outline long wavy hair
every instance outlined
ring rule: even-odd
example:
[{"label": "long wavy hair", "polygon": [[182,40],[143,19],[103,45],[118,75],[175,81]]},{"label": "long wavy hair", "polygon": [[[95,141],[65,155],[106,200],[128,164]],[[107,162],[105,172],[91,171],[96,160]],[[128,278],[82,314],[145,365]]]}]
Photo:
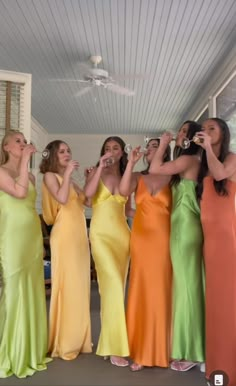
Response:
[{"label": "long wavy hair", "polygon": [[[163,159],[164,162],[170,161],[171,157],[171,148],[169,144],[165,152]],[[150,163],[147,162],[145,154],[143,158],[144,163],[147,163],[147,167],[142,171],[141,170],[141,174],[145,174],[143,175],[149,174]],[[147,145],[152,141],[154,140],[157,141],[159,147],[160,142],[160,138],[152,138],[148,141]]]},{"label": "long wavy hair", "polygon": [[[126,144],[125,143],[122,138],[121,138],[117,136],[111,136],[106,139],[103,144],[100,153],[100,157],[104,155],[105,153],[105,148],[107,143],[111,141],[113,141],[117,142],[120,146],[123,153],[122,157],[120,158],[119,167],[120,172],[121,176],[123,175],[127,165],[128,161],[128,156],[124,150]],[[98,162],[96,166],[100,165],[99,164],[99,162]]]},{"label": "long wavy hair", "polygon": [[[230,151],[229,149],[230,145],[230,131],[228,126],[226,122],[219,118],[209,118],[205,121],[211,120],[215,121],[218,125],[221,131],[222,137],[220,151],[218,158],[219,161],[223,163]],[[203,180],[205,176],[207,176],[209,168],[207,162],[206,152],[207,151],[203,150],[201,164],[199,173],[198,178],[198,185],[196,190],[198,199],[201,199],[203,190]],[[227,178],[219,181],[213,180],[215,190],[220,196],[224,196],[229,195],[226,186]]]},{"label": "long wavy hair", "polygon": [[[192,141],[190,144],[189,148],[185,149],[179,146],[175,146],[173,154],[173,158],[175,159],[183,155],[194,155],[198,154],[201,150],[201,148],[197,144]],[[182,126],[186,124],[188,124],[188,130],[186,136],[190,141],[194,137],[197,132],[201,131],[201,125],[194,121],[189,120],[184,122]],[[172,176],[170,184],[175,185],[179,183],[181,179],[179,174],[177,174]]]},{"label": "long wavy hair", "polygon": [[58,172],[59,164],[58,155],[58,151],[60,147],[61,144],[64,144],[68,146],[69,147],[64,141],[60,140],[54,140],[47,145],[45,149],[49,151],[49,158],[47,159],[42,159],[42,160],[39,166],[39,169],[42,174],[44,174],[47,172],[52,172],[56,173]]},{"label": "long wavy hair", "polygon": [[2,165],[6,164],[9,159],[9,155],[7,151],[6,152],[5,147],[8,143],[8,140],[12,137],[17,134],[21,134],[24,137],[23,133],[21,131],[17,130],[8,130],[4,136],[1,143],[0,158],[0,165]]}]

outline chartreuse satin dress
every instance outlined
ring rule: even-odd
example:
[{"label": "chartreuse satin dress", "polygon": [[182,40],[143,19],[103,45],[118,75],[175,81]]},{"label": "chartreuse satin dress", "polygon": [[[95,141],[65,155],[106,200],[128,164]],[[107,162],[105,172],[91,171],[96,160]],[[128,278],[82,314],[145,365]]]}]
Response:
[{"label": "chartreuse satin dress", "polygon": [[129,246],[130,232],[126,221],[125,212],[125,206],[127,199],[117,194],[112,194],[100,179],[98,190],[93,199],[93,211],[90,229],[90,238],[93,256],[97,273],[101,303],[101,330],[97,350],[97,354],[103,356],[113,355],[122,356],[129,356],[129,351],[125,317],[124,300],[125,287],[129,262]]},{"label": "chartreuse satin dress", "polygon": [[43,244],[40,221],[35,209],[35,202],[36,194],[34,186],[30,183],[27,198],[19,199],[0,191],[0,271],[1,275],[0,286],[0,379],[13,375],[22,378],[32,375],[37,371],[46,370],[46,364],[50,359],[46,358],[47,346],[47,325],[44,280],[43,263]]},{"label": "chartreuse satin dress", "polygon": [[203,256],[203,238],[202,229],[200,221],[200,211],[196,196],[195,189],[196,183],[190,180],[182,179],[179,184],[173,186],[172,190],[173,202],[173,206],[171,218],[171,257],[173,269],[173,334],[172,351],[171,355],[173,359],[182,359],[201,362],[205,360],[205,326],[204,308],[205,306],[204,295],[204,279]]},{"label": "chartreuse satin dress", "polygon": [[[81,353],[88,353],[92,351],[91,346],[90,300],[90,256],[83,202],[84,202],[84,193],[78,195],[73,186],[71,184],[68,201],[65,205],[59,204],[51,195],[43,183],[42,193],[43,195],[43,216],[47,224],[53,225],[50,237],[52,272],[52,285],[49,320],[49,351],[53,357],[59,357],[66,360],[71,360],[77,357]],[[60,184],[62,182],[62,177],[56,175]]]},{"label": "chartreuse satin dress", "polygon": [[170,224],[171,202],[171,191],[168,185],[152,196],[146,187],[144,178],[141,175],[135,196],[136,209],[131,232],[131,266],[129,282],[127,312],[127,325],[131,359],[136,363],[147,366],[153,366],[168,367],[170,358],[171,309],[172,273],[170,254]]}]

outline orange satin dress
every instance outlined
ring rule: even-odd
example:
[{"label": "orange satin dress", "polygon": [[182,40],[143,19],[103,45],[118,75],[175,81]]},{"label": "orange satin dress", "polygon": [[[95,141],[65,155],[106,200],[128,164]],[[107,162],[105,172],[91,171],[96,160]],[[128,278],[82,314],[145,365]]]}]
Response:
[{"label": "orange satin dress", "polygon": [[171,300],[172,272],[170,256],[170,248],[169,244],[170,230],[171,192],[169,186],[165,187],[160,191],[156,195],[152,196],[147,189],[143,178],[141,175],[138,185],[135,197],[136,205],[136,212],[131,231],[131,263],[128,293],[127,314],[127,325],[130,350],[130,356],[133,361],[144,366],[154,366],[169,367],[170,347],[171,311]]},{"label": "orange satin dress", "polygon": [[204,239],[204,254],[206,273],[206,376],[209,380],[211,373],[217,370],[221,370],[228,374],[229,380],[228,386],[236,386],[236,182],[227,181],[228,196],[219,196],[215,191],[212,177],[209,176],[204,179],[204,185],[203,196],[201,202],[201,218],[203,227]]}]

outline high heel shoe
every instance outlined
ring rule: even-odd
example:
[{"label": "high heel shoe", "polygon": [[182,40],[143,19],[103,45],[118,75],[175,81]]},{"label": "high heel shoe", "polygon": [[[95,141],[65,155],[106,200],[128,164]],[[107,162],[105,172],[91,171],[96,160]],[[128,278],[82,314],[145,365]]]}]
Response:
[{"label": "high heel shoe", "polygon": [[129,363],[125,358],[117,356],[110,356],[110,360],[111,364],[119,367],[125,367],[129,366]]},{"label": "high heel shoe", "polygon": [[144,367],[145,366],[136,363],[132,363],[130,366],[130,370],[133,372],[139,371],[143,369]]}]

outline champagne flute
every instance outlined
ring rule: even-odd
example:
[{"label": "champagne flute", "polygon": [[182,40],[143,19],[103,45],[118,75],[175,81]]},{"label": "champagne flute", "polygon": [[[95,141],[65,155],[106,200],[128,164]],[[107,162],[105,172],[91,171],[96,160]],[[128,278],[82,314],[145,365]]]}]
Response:
[{"label": "champagne flute", "polygon": [[[159,139],[159,140],[161,139],[161,135],[154,137],[145,136],[144,139],[144,141],[146,145],[152,140],[154,140]],[[176,138],[174,137],[170,140],[172,141],[176,141]]]},{"label": "champagne flute", "polygon": [[[126,144],[124,148],[125,153],[129,154],[133,149],[132,145],[130,144]],[[140,148],[137,153],[142,153],[146,154],[148,149],[147,148],[146,146],[140,146]]]},{"label": "champagne flute", "polygon": [[183,139],[183,141],[181,145],[182,148],[184,149],[188,149],[190,146],[191,142],[193,142],[197,144],[205,142],[204,141],[204,139],[200,137],[199,137],[196,135],[195,134],[191,140],[188,138]]}]

